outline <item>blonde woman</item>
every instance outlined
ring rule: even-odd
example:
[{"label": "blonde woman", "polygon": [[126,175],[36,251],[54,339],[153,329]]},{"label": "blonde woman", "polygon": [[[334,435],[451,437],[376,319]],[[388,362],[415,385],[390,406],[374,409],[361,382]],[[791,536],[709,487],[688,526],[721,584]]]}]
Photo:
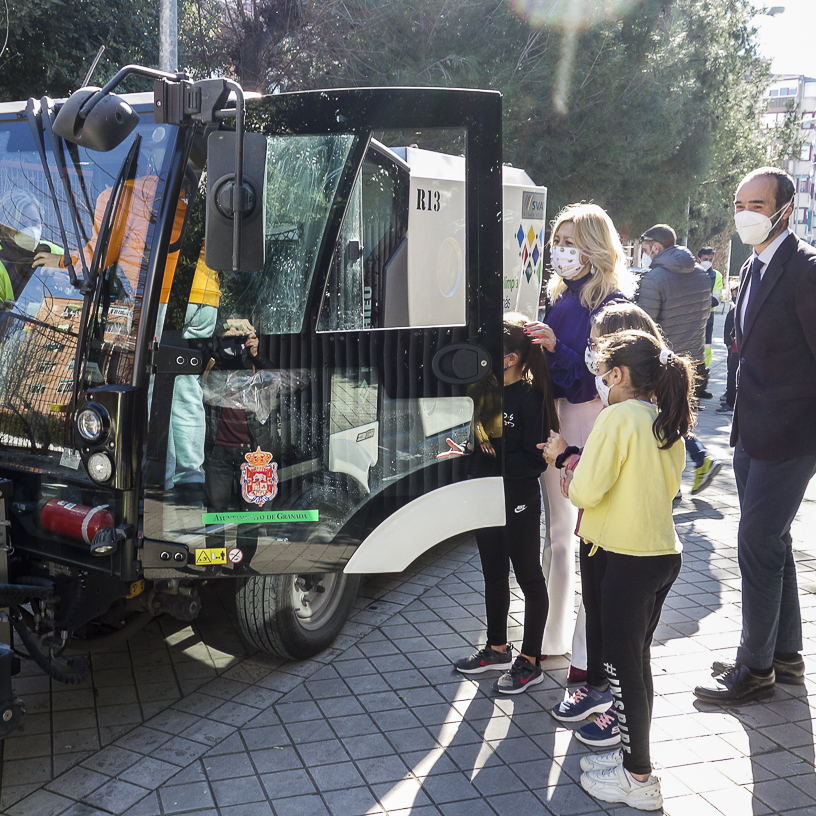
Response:
[{"label": "blonde woman", "polygon": [[[634,293],[635,281],[628,269],[619,236],[609,215],[598,205],[581,203],[568,206],[557,216],[552,226],[551,261],[554,272],[549,281],[547,323],[532,322],[524,328],[536,342],[544,347],[550,367],[562,435],[570,445],[583,446],[603,406],[596,392],[594,376],[587,368],[585,358],[593,315],[608,304],[627,300]],[[586,678],[586,636],[583,615],[579,614],[578,625],[574,622],[575,559],[577,511],[561,493],[558,469],[548,468],[541,477],[546,507],[547,531],[542,560],[551,603],[542,648],[544,654],[560,655],[572,651],[568,680],[578,682]]]}]

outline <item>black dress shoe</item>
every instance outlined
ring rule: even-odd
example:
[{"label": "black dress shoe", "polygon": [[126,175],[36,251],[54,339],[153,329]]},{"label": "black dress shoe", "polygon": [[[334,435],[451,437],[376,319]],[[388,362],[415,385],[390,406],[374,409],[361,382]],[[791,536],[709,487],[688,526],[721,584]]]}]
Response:
[{"label": "black dress shoe", "polygon": [[695,696],[702,701],[706,702],[726,705],[743,703],[756,699],[767,699],[773,695],[775,686],[775,679],[773,671],[767,677],[754,674],[749,668],[740,664],[736,664],[732,666],[722,666],[726,669],[723,673],[715,675],[718,686],[714,688],[699,686],[694,689]]},{"label": "black dress shoe", "polygon": [[[780,658],[775,656],[773,659],[773,666],[776,682],[785,684],[800,685],[805,684],[804,672],[805,666],[804,661],[800,654],[793,658]],[[712,676],[715,677],[731,670],[735,667],[736,664],[716,661],[712,665]]]},{"label": "black dress shoe", "polygon": [[801,685],[805,683],[805,664],[801,655],[797,655],[793,658],[779,658],[775,656],[773,659],[773,666],[776,682],[797,685]]}]

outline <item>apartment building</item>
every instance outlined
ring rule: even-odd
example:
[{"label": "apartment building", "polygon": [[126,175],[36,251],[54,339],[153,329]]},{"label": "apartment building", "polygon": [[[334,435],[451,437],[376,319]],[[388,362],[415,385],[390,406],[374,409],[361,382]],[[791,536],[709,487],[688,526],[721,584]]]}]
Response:
[{"label": "apartment building", "polygon": [[795,209],[790,225],[799,237],[811,243],[816,240],[816,225],[814,215],[816,208],[816,78],[799,75],[774,75],[764,94],[767,106],[761,117],[761,126],[772,127],[782,122],[792,109],[800,119],[800,138],[802,145],[798,155],[780,162],[780,166],[792,175],[796,183]]}]

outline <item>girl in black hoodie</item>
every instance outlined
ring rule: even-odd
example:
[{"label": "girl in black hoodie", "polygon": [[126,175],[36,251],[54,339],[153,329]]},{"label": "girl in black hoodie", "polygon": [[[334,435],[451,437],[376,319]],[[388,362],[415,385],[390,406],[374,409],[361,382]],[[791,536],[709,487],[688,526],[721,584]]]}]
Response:
[{"label": "girl in black hoodie", "polygon": [[[538,477],[546,466],[536,446],[558,422],[553,400],[550,375],[542,348],[532,342],[522,329],[529,318],[516,313],[505,314],[503,326],[504,377],[502,429],[495,437],[489,433],[497,424],[480,415],[480,406],[490,402],[476,400],[476,426],[488,430],[488,434],[477,434],[477,447],[474,457],[473,476],[504,476],[506,523],[504,527],[482,528],[476,535],[484,576],[487,625],[487,645],[471,656],[456,661],[455,668],[465,674],[475,674],[491,670],[505,671],[493,686],[496,691],[508,694],[520,693],[544,680],[539,657],[548,609],[548,596],[540,559],[540,490]],[[525,600],[523,641],[520,653],[513,659],[513,648],[506,637],[510,600],[509,572],[511,563]],[[502,470],[502,451],[504,455],[504,474]]]}]

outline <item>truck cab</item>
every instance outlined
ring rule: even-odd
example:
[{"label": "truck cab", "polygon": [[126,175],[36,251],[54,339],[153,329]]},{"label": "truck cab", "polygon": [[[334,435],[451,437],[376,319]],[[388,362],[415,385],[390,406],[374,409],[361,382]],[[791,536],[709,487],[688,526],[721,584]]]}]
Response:
[{"label": "truck cab", "polygon": [[[105,619],[141,621],[165,612],[189,621],[199,612],[202,580],[232,580],[242,632],[255,647],[292,658],[308,657],[331,644],[349,612],[361,573],[401,571],[423,552],[452,535],[504,522],[501,478],[467,478],[475,409],[485,391],[501,395],[501,313],[516,309],[534,318],[541,286],[546,195],[523,171],[501,166],[501,97],[494,92],[395,88],[305,92],[246,99],[222,86],[215,107],[204,110],[212,86],[164,75],[152,95],[105,96],[105,115],[119,128],[118,112],[133,125],[122,138],[91,134],[94,113],[65,124],[65,115],[100,91],[92,88],[74,101],[0,105],[0,260],[12,291],[0,314],[0,476],[11,485],[6,503],[10,543],[0,555],[0,581],[50,586],[27,623],[58,652],[76,636],[91,638]],[[440,457],[451,439],[466,455]]]}]

